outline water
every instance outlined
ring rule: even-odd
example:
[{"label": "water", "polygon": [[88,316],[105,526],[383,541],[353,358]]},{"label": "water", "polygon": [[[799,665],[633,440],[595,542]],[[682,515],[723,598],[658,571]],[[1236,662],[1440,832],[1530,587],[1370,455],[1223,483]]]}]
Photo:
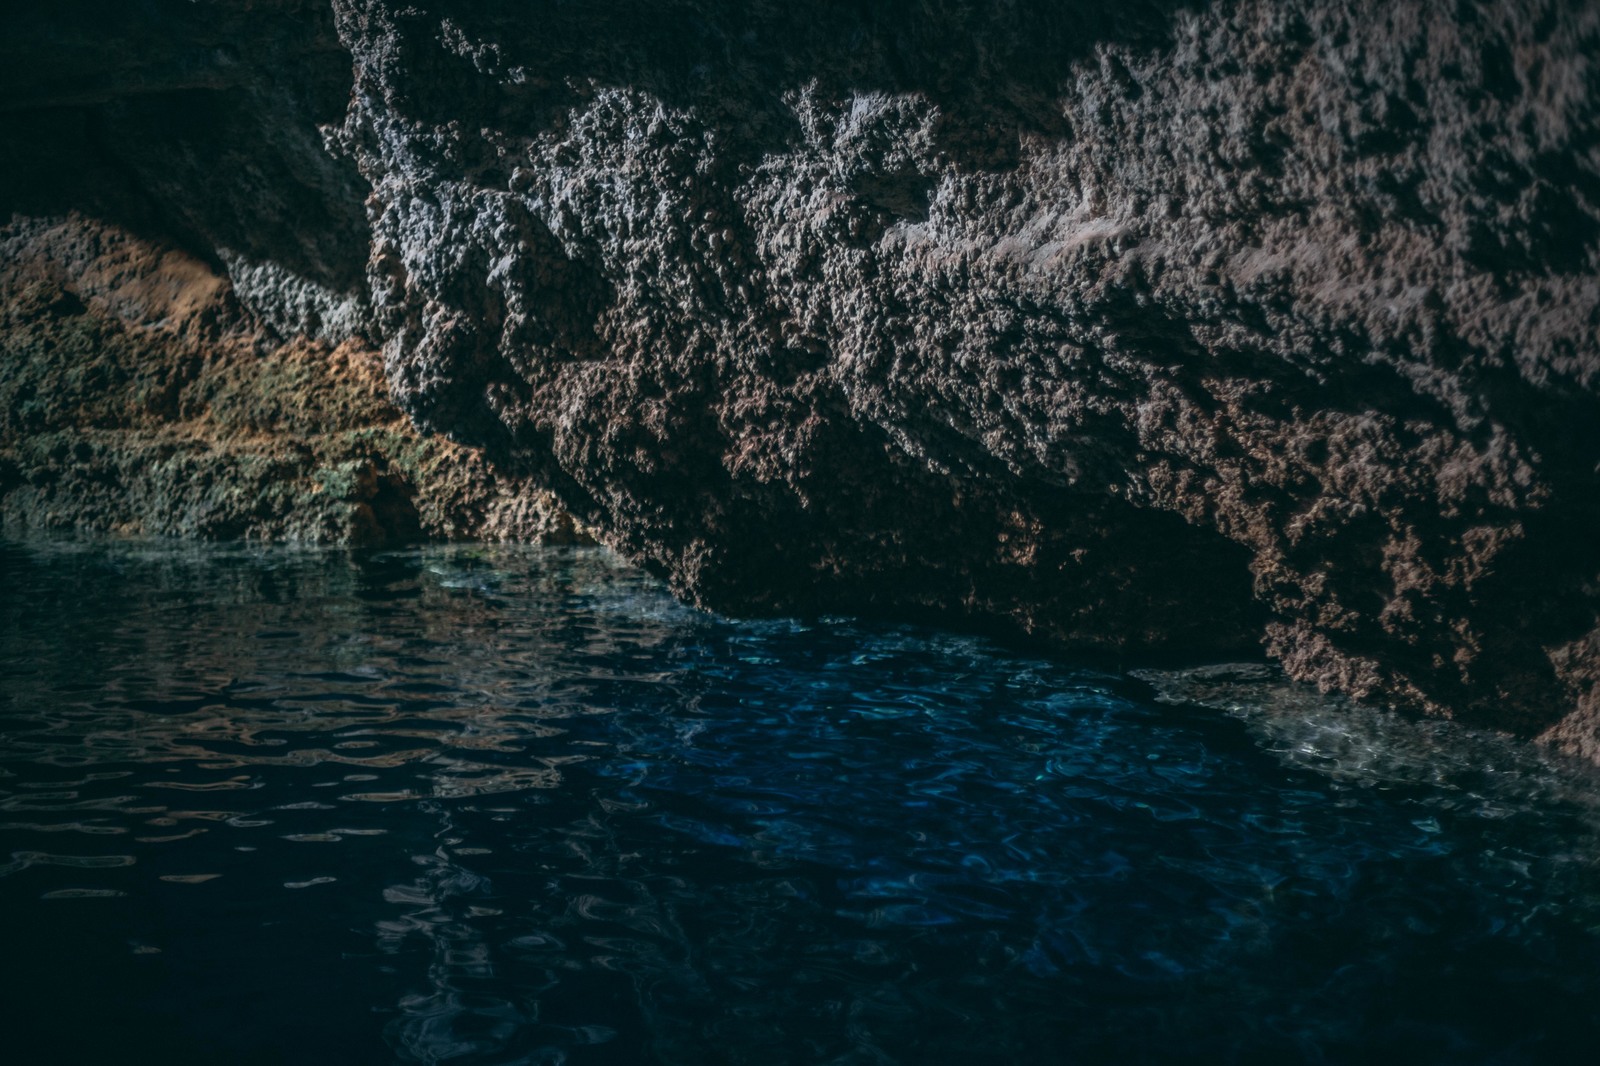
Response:
[{"label": "water", "polygon": [[1600,818],[1595,775],[1491,736],[1334,705],[1253,670],[1128,678],[1011,652],[977,639],[845,621],[736,623],[677,607],[657,584],[598,550],[444,549],[366,556],[309,550],[48,544],[0,546],[0,908],[5,935],[4,1052],[7,1062],[388,1063],[1567,1062],[1588,1054],[1600,1032]]}]

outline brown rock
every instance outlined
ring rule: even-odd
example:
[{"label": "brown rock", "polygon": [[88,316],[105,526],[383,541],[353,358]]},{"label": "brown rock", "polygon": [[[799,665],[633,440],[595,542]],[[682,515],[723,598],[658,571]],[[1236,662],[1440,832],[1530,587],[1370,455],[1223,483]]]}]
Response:
[{"label": "brown rock", "polygon": [[[1600,89],[1600,6],[1590,0],[1241,0],[1227,3],[795,4],[613,0],[534,9],[461,0],[332,0],[332,9],[277,0],[260,23],[232,22],[253,5],[235,0],[216,23],[177,10],[153,59],[102,75],[87,96],[58,88],[80,52],[60,48],[7,136],[41,146],[36,175],[106,158],[136,192],[98,209],[175,232],[224,264],[249,310],[281,333],[379,340],[393,397],[426,426],[448,431],[536,478],[623,551],[669,576],[679,593],[720,609],[930,615],[1120,654],[1210,655],[1263,641],[1298,679],[1594,752],[1600,573]],[[202,130],[233,130],[214,154],[161,118],[200,92]],[[238,34],[239,67],[223,76],[194,58],[215,33]],[[115,137],[28,125],[47,104]],[[16,178],[14,199],[38,215],[48,181]],[[303,82],[271,68],[292,53],[308,65]],[[333,76],[335,31],[355,85]],[[304,6],[306,33],[292,41],[281,26]],[[165,170],[145,142],[176,147]],[[332,155],[307,147],[325,123]]]}]

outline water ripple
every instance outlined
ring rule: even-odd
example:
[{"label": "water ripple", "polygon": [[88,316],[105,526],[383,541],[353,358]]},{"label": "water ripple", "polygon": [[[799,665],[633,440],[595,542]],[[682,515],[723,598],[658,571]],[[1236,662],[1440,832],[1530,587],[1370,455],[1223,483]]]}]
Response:
[{"label": "water ripple", "polygon": [[[1015,654],[975,638],[832,619],[734,623],[676,605],[657,584],[602,552],[456,548],[367,556],[304,550],[50,543],[0,546],[0,904],[25,933],[15,956],[30,978],[17,1014],[26,1020],[78,995],[116,1021],[119,1039],[169,1051],[168,1060],[465,1063],[1195,1061],[1543,1061],[1600,1036],[1600,807],[1594,774],[1489,735],[1400,719],[1305,692],[1257,664],[1125,677]],[[121,1046],[54,1032],[105,1059]]]}]

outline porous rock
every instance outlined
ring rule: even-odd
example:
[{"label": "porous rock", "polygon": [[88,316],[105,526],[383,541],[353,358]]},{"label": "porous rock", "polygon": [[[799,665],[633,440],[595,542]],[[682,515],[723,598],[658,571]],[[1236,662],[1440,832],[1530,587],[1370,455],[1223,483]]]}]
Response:
[{"label": "porous rock", "polygon": [[13,536],[59,531],[144,537],[239,538],[388,548],[421,540],[497,539],[563,543],[590,542],[548,493],[492,464],[475,449],[419,433],[388,396],[377,352],[357,341],[272,340],[238,304],[228,280],[184,251],[81,216],[0,226],[0,532]]},{"label": "porous rock", "polygon": [[[192,239],[322,287],[326,300],[280,281],[251,288],[258,317],[314,332],[327,319],[380,341],[392,396],[425,427],[448,432],[529,473],[613,543],[698,602],[734,612],[839,611],[956,619],[1072,648],[1204,656],[1263,644],[1296,677],[1374,700],[1547,738],[1593,756],[1600,705],[1600,5],[1590,0],[1213,0],[812,3],[610,0],[539,6],[444,0],[238,3],[200,6],[304,18],[316,72],[332,71],[332,36],[344,50],[345,79],[266,74],[251,54],[285,55],[288,39],[253,24],[217,32],[270,37],[209,88],[291,155],[317,130],[327,159],[290,178],[261,163],[262,181],[316,207],[342,237],[322,249],[272,208],[252,248],[232,234],[244,208],[179,212]],[[110,145],[158,203],[176,196],[150,178],[148,154]],[[51,99],[103,115],[132,96],[106,83],[101,104]],[[348,242],[359,239],[365,267],[353,281]]]}]

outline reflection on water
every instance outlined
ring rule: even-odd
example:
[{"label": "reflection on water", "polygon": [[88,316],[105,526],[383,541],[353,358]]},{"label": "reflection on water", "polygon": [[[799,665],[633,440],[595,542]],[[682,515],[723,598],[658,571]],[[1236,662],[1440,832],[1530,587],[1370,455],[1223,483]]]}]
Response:
[{"label": "reflection on water", "polygon": [[1600,1037],[1600,824],[1592,775],[1490,736],[1339,706],[1250,668],[1122,678],[1010,653],[975,639],[842,621],[733,623],[677,607],[656,584],[597,550],[441,549],[363,557],[307,550],[44,544],[0,548],[0,906],[10,928],[15,1046],[50,1046],[48,1061],[99,1061],[137,1046],[147,1062],[816,1063],[1083,1061],[1554,1061]]}]

